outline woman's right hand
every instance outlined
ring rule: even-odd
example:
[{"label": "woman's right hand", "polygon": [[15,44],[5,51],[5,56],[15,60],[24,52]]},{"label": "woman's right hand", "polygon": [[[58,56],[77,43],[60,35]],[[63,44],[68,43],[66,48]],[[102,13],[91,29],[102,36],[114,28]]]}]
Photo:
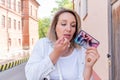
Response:
[{"label": "woman's right hand", "polygon": [[54,45],[54,51],[58,54],[62,55],[68,48],[70,44],[70,42],[68,41],[69,40],[63,37],[62,37],[56,41]]},{"label": "woman's right hand", "polygon": [[50,55],[51,61],[52,59],[53,64],[55,64],[60,56],[64,54],[64,53],[68,48],[70,44],[70,42],[68,41],[69,40],[63,37],[62,37],[55,42],[53,50],[51,54]]}]

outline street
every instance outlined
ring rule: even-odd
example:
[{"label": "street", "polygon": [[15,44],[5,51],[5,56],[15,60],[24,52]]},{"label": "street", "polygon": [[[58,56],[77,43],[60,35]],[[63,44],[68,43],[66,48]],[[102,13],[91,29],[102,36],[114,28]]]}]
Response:
[{"label": "street", "polygon": [[26,80],[25,75],[24,68],[26,63],[27,62],[23,63],[17,66],[7,70],[0,72],[0,80]]}]

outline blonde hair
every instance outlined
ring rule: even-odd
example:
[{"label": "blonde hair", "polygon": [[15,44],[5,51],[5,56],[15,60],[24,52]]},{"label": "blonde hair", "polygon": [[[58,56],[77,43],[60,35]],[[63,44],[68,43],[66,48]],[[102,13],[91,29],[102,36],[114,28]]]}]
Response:
[{"label": "blonde hair", "polygon": [[48,32],[48,37],[53,43],[57,40],[57,36],[56,31],[55,32],[56,27],[59,17],[62,13],[68,12],[72,14],[75,18],[76,22],[76,30],[71,41],[71,45],[74,46],[75,46],[74,39],[80,30],[81,28],[81,21],[79,16],[75,11],[68,9],[63,8],[61,9],[55,14],[51,23],[51,25]]}]

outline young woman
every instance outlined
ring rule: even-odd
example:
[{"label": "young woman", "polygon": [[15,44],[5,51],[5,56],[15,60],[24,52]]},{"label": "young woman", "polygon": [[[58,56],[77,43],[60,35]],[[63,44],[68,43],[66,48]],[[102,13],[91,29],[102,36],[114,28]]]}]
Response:
[{"label": "young woman", "polygon": [[66,9],[60,9],[55,15],[52,22],[49,30],[48,37],[44,38],[41,38],[36,44],[28,61],[26,65],[25,70],[27,80],[88,80],[92,79],[92,75],[93,67],[99,57],[99,56],[98,52],[96,48],[90,47],[87,49],[85,49],[81,47],[74,43],[74,39],[78,32],[79,32],[81,25],[80,19],[77,13],[74,11]]}]

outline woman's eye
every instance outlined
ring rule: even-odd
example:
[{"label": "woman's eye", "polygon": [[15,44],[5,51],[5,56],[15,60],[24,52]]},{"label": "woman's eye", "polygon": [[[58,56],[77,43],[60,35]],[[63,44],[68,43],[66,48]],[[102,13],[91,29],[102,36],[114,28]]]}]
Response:
[{"label": "woman's eye", "polygon": [[61,23],[62,26],[66,26],[66,24],[65,23]]},{"label": "woman's eye", "polygon": [[71,25],[72,27],[76,27],[76,25]]}]

